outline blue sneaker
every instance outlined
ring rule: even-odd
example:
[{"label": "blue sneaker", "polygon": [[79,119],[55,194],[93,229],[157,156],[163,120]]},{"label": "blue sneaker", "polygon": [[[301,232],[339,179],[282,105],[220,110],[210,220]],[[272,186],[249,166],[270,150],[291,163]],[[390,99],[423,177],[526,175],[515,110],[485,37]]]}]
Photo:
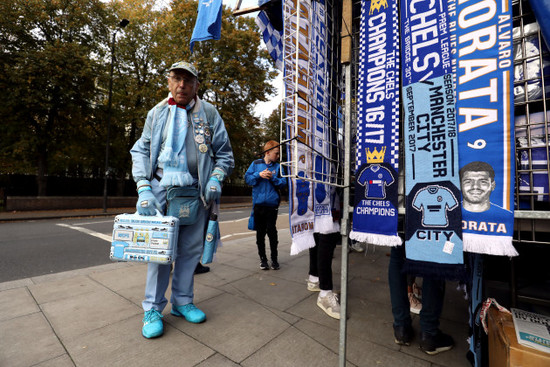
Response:
[{"label": "blue sneaker", "polygon": [[154,309],[145,312],[143,320],[144,324],[142,330],[142,335],[146,338],[155,338],[163,335],[163,329],[162,314]]},{"label": "blue sneaker", "polygon": [[206,317],[205,313],[196,307],[192,302],[188,304],[179,306],[174,304],[172,307],[171,314],[178,317],[184,317],[188,322],[195,323],[200,323],[205,321]]}]

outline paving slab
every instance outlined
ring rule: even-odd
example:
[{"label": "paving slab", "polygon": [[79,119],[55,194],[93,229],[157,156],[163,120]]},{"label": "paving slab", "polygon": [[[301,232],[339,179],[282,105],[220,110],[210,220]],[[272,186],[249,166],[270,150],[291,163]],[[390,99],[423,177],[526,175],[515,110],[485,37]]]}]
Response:
[{"label": "paving slab", "polygon": [[0,292],[0,321],[8,320],[33,313],[40,312],[39,308],[32,297],[27,288],[16,288],[3,291]]},{"label": "paving slab", "polygon": [[0,322],[1,337],[0,338],[0,366],[13,367],[23,367],[32,366],[45,361],[48,361],[66,354],[65,350],[47,321],[41,313],[35,313],[28,315],[14,318]]},{"label": "paving slab", "polygon": [[[430,366],[430,363],[422,361],[408,355],[398,354],[399,348],[395,343],[389,347],[371,342],[360,337],[354,337],[348,336],[346,347],[346,352],[347,360],[351,363],[358,366],[385,366],[389,367],[404,366]],[[334,352],[338,354],[339,342],[339,330],[331,329],[319,324],[306,320],[300,320],[295,327]]]},{"label": "paving slab", "polygon": [[204,361],[197,365],[197,367],[236,367],[240,366],[240,365],[234,362],[229,359],[218,353],[215,354]]},{"label": "paving slab", "polygon": [[69,278],[45,283],[34,284],[28,287],[29,290],[38,304],[44,304],[50,302],[58,301],[64,299],[71,298],[75,296],[93,292],[102,289],[101,285],[88,277],[83,275],[77,275],[73,278]]},{"label": "paving slab", "polygon": [[255,273],[255,270],[246,270],[232,266],[221,263],[213,265],[210,265],[211,270],[209,272],[195,277],[195,282],[212,287],[221,287],[228,284],[238,280],[243,279]]},{"label": "paving slab", "polygon": [[147,366],[194,366],[216,353],[211,349],[169,325],[165,325],[165,335],[161,338],[149,340],[141,336],[142,315],[136,315],[126,319],[91,331],[66,341],[65,345],[77,365],[85,367],[110,366],[130,366],[134,367]]},{"label": "paving slab", "polygon": [[75,365],[68,354],[64,354],[64,355],[45,361],[35,365],[32,366],[34,367],[75,367]]},{"label": "paving slab", "polygon": [[75,296],[73,297],[47,303],[42,306],[43,311],[46,316],[56,331],[61,340],[66,341],[88,332],[117,322],[137,314],[143,315],[143,310],[134,304],[109,290],[102,288],[100,290]]},{"label": "paving slab", "polygon": [[250,356],[257,350],[274,339],[291,325],[261,305],[249,299],[245,299],[229,294],[224,294],[203,302],[198,305],[207,315],[207,321],[203,324],[198,325],[189,323],[181,318],[170,316],[165,317],[166,321],[185,333],[220,353],[234,362],[239,363]]},{"label": "paving slab", "polygon": [[[348,280],[348,294],[351,298],[355,298],[385,305],[389,305],[390,301],[389,286],[386,278],[379,277],[371,278],[356,277]],[[354,310],[350,310],[351,313]]]},{"label": "paving slab", "polygon": [[272,307],[281,311],[284,311],[301,301],[309,295],[309,293],[302,284],[290,281],[270,275],[277,272],[271,271],[265,271],[234,282],[231,284],[248,297],[263,305]]},{"label": "paving slab", "polygon": [[89,277],[93,279],[107,288],[111,289],[113,291],[117,292],[123,289],[130,288],[137,286],[141,286],[145,289],[147,270],[147,265],[136,263],[131,266],[118,268],[108,271],[90,273]]},{"label": "paving slab", "polygon": [[310,337],[294,327],[291,327],[286,330],[272,342],[260,349],[249,358],[242,362],[242,366],[252,366],[259,367],[268,366],[289,367],[302,366],[333,367],[338,365],[338,354],[335,353],[316,342]]},{"label": "paving slab", "polygon": [[349,321],[347,324],[348,339],[360,339],[377,343],[391,349],[398,349],[398,345],[394,344],[393,327],[393,318],[390,307],[386,304],[379,303],[353,297],[348,298]]}]

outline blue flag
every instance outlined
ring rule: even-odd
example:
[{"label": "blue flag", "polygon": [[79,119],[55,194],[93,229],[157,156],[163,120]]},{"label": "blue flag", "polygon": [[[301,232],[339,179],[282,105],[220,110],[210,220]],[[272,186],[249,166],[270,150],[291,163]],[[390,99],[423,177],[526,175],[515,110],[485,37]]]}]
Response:
[{"label": "blue flag", "polygon": [[210,39],[219,40],[221,36],[222,6],[222,0],[199,0],[198,13],[196,22],[190,44],[191,53],[193,50],[194,42],[198,41],[202,41]]},{"label": "blue flag", "polygon": [[262,35],[263,40],[270,55],[275,61],[276,68],[282,71],[283,69],[283,49],[282,36],[283,32],[275,29],[270,21],[269,17],[265,11],[260,11],[256,19],[256,23],[259,27]]}]

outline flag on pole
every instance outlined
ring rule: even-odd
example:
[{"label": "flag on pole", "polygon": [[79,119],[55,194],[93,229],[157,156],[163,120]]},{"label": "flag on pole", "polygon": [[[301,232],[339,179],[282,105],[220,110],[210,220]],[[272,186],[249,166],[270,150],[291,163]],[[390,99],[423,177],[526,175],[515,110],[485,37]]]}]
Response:
[{"label": "flag on pole", "polygon": [[211,39],[219,40],[221,36],[222,5],[222,0],[199,0],[198,13],[196,22],[190,44],[191,53],[193,50],[193,46],[196,41],[203,41]]},{"label": "flag on pole", "polygon": [[270,20],[270,19],[265,11],[260,11],[256,19],[256,23],[260,29],[262,36],[262,38],[271,57],[274,59],[276,68],[282,71],[283,69],[283,54],[282,31],[276,30]]}]

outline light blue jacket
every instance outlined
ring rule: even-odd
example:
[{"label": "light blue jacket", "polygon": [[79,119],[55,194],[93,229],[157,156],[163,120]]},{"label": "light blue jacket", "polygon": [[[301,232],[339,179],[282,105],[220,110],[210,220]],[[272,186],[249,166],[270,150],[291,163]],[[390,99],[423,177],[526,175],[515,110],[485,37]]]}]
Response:
[{"label": "light blue jacket", "polygon": [[[245,174],[245,182],[252,187],[253,205],[257,205],[273,207],[279,207],[280,199],[279,193],[276,189],[283,188],[287,183],[286,178],[280,176],[280,164],[272,161],[269,165],[265,163],[264,159],[258,159],[252,163]],[[265,179],[260,177],[260,172],[264,171],[266,168],[273,172],[272,180]]]},{"label": "light blue jacket", "polygon": [[[234,167],[234,159],[231,146],[224,122],[215,107],[211,104],[196,97],[196,103],[188,117],[193,123],[207,121],[211,136],[205,136],[204,142],[208,149],[204,153],[199,151],[199,145],[195,140],[199,181],[200,195],[204,203],[205,187],[214,168],[220,168],[225,174],[224,178],[231,174]],[[149,111],[141,137],[136,142],[130,151],[133,163],[132,173],[135,183],[143,179],[152,180],[158,166],[158,160],[162,143],[163,130],[168,121],[170,110],[167,98]],[[193,127],[187,132],[197,135]]]}]

